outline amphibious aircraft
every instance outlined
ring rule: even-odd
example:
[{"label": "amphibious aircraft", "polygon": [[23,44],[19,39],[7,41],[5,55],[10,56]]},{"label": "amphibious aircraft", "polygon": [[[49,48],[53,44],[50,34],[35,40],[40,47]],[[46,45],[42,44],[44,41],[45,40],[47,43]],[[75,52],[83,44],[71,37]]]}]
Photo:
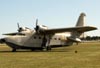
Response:
[{"label": "amphibious aircraft", "polygon": [[20,27],[18,22],[17,26],[18,24],[18,32],[4,34],[2,34],[7,36],[5,37],[0,39],[0,43],[5,43],[10,47],[12,48],[12,52],[15,52],[17,48],[18,49],[31,49],[32,51],[37,49],[42,50],[51,50],[51,48],[58,47],[67,46],[72,45],[75,41],[76,43],[81,42],[80,36],[85,32],[93,30],[95,30],[98,28],[91,26],[84,26],[84,19],[85,13],[81,13],[79,17],[75,27],[61,28],[57,28],[49,29],[47,26],[43,25],[38,25],[38,20],[36,20],[36,27],[33,29],[32,29],[25,27]]}]

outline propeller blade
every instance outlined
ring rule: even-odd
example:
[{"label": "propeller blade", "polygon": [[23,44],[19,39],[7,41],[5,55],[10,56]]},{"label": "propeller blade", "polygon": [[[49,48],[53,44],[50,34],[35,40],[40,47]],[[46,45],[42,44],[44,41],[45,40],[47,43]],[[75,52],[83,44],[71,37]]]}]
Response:
[{"label": "propeller blade", "polygon": [[36,27],[38,24],[38,19],[36,19]]},{"label": "propeller blade", "polygon": [[18,29],[20,28],[19,23],[17,23]]},{"label": "propeller blade", "polygon": [[36,32],[37,32],[39,28],[38,23],[38,19],[36,19],[36,29],[35,27]]},{"label": "propeller blade", "polygon": [[19,24],[20,23],[17,23],[18,29],[18,30],[16,31],[21,32],[21,28]]}]

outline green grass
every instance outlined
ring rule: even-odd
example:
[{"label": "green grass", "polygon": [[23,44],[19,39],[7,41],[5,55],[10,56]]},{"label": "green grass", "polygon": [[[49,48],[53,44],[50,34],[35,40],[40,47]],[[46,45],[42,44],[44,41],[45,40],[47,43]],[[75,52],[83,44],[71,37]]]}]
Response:
[{"label": "green grass", "polygon": [[[27,51],[24,50],[24,51],[21,50],[17,52],[11,52],[11,48],[10,48],[6,46],[4,45],[6,44],[0,45],[0,68],[100,68],[100,42],[95,42],[93,43],[80,43],[79,45],[75,45],[75,44],[72,46],[66,47],[56,48],[51,50],[53,51],[45,52],[47,51],[42,52],[36,51],[35,52]],[[77,53],[74,52],[77,51]]]}]

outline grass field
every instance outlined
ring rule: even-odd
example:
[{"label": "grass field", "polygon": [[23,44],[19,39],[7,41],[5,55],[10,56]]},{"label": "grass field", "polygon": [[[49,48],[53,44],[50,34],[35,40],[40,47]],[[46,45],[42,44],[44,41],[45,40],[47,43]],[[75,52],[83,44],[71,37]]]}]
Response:
[{"label": "grass field", "polygon": [[[17,52],[11,52],[11,49],[3,44],[4,45],[0,45],[0,68],[100,68],[100,42],[95,42],[93,43],[80,43],[79,45],[75,45],[75,43],[73,46],[65,47],[58,48],[52,49],[53,50],[48,52],[44,51],[43,52],[37,51],[33,52],[25,50],[24,51],[20,50]],[[74,52],[77,51],[77,53]]]}]

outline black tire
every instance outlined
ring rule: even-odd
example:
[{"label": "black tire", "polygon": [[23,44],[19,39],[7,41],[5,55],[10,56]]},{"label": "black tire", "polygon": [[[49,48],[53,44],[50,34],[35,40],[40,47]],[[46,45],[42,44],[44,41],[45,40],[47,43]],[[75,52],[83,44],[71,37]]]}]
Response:
[{"label": "black tire", "polygon": [[51,50],[51,47],[49,46],[47,46],[46,50],[49,51]]},{"label": "black tire", "polygon": [[12,52],[16,52],[16,51],[15,47],[13,50],[12,48]]},{"label": "black tire", "polygon": [[31,49],[31,51],[36,51],[33,49]]}]

